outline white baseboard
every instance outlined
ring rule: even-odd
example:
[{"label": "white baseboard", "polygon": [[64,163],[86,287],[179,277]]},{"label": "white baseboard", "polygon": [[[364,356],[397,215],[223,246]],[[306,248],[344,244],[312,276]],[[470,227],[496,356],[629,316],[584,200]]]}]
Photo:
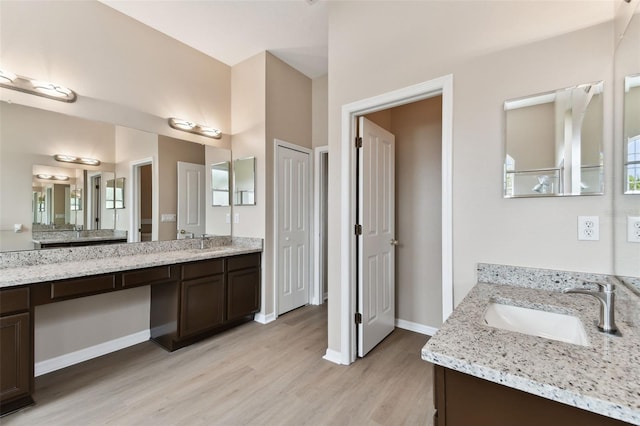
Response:
[{"label": "white baseboard", "polygon": [[148,329],[99,344],[73,352],[35,363],[34,368],[35,377],[48,373],[76,364],[131,346],[144,342],[150,339],[150,330]]},{"label": "white baseboard", "polygon": [[323,357],[325,360],[341,365],[342,354],[340,352],[330,349],[326,349],[326,353]]},{"label": "white baseboard", "polygon": [[395,326],[399,328],[411,331],[430,336],[433,336],[439,329],[421,324],[416,323],[400,319],[395,319]]},{"label": "white baseboard", "polygon": [[254,321],[255,321],[262,324],[267,324],[273,321],[275,321],[276,317],[275,312],[270,314],[266,315],[260,312],[261,313],[256,313],[254,316]]}]

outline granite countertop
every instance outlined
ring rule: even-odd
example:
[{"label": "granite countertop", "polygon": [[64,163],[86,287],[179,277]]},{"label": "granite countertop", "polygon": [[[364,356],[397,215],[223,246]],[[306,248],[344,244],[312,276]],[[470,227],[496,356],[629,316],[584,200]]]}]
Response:
[{"label": "granite countertop", "polygon": [[[640,426],[640,299],[621,284],[617,287],[616,302],[616,323],[622,336],[600,333],[595,324],[599,317],[599,302],[589,295],[567,294],[552,290],[521,287],[511,285],[478,283],[469,293],[439,330],[422,349],[422,358],[426,361],[533,394]],[[580,346],[490,327],[484,323],[484,315],[490,301],[578,316],[584,324],[591,346]]]},{"label": "granite countertop", "polygon": [[[234,244],[218,246],[202,249],[197,248],[177,249],[147,253],[134,253],[119,255],[107,255],[94,258],[7,267],[0,269],[0,288],[64,279],[136,269],[202,260],[241,254],[262,252],[261,242],[257,245],[246,244],[234,245]],[[67,252],[71,253],[74,249],[50,249],[45,254],[54,253],[54,250],[63,253]],[[111,253],[112,247],[102,247],[93,249],[96,252],[100,250],[106,253]],[[83,248],[83,250],[92,250],[91,248]]]}]

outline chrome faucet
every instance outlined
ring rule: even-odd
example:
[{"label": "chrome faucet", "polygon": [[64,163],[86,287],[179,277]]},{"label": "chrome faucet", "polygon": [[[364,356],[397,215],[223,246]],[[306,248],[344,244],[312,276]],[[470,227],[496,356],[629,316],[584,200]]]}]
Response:
[{"label": "chrome faucet", "polygon": [[211,237],[211,235],[205,233],[200,236],[200,249],[204,249],[205,247],[205,240],[209,240]]},{"label": "chrome faucet", "polygon": [[615,285],[610,283],[593,282],[587,284],[595,284],[599,287],[598,290],[589,290],[581,288],[568,288],[563,290],[563,293],[571,293],[586,294],[595,297],[600,303],[600,317],[598,327],[601,331],[612,334],[617,332],[617,327],[615,323]]}]

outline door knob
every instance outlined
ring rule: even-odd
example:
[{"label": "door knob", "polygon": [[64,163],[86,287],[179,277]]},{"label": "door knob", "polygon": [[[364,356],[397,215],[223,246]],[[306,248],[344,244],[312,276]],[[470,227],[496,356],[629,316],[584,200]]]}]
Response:
[{"label": "door knob", "polygon": [[396,246],[399,244],[398,240],[394,239],[391,239],[390,242],[391,245]]},{"label": "door knob", "polygon": [[179,234],[184,234],[187,232],[183,229],[182,228],[179,232],[181,233]]}]

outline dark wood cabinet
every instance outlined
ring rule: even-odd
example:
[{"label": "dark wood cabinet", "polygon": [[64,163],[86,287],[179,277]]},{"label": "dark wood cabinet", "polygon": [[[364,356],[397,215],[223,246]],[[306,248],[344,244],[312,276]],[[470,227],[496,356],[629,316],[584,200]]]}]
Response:
[{"label": "dark wood cabinet", "polygon": [[30,292],[28,287],[7,290],[3,291],[0,295],[0,414],[6,414],[24,406],[33,403],[31,396],[33,384],[33,376],[31,314],[29,305],[30,301]]},{"label": "dark wood cabinet", "polygon": [[6,414],[33,403],[32,395],[34,384],[34,340],[33,310],[35,306],[141,286],[150,285],[151,293],[150,322],[150,333],[153,340],[170,351],[177,349],[251,319],[260,306],[260,266],[261,252],[185,263],[146,268],[12,287],[0,290],[0,414]]},{"label": "dark wood cabinet", "polygon": [[[227,276],[227,320],[232,321],[256,313],[260,308],[260,260],[259,256],[248,255],[241,264],[230,262],[229,269]],[[231,270],[232,267],[237,269]]]},{"label": "dark wood cabinet", "polygon": [[438,365],[434,367],[434,402],[436,410],[434,421],[434,426],[511,426],[515,425],[522,426],[563,426],[570,425],[593,426],[616,426],[627,425],[627,423],[541,397],[453,370]]},{"label": "dark wood cabinet", "polygon": [[251,319],[260,306],[260,253],[248,254],[182,264],[179,282],[151,286],[151,336],[154,341],[171,351],[181,348],[201,339]]}]

